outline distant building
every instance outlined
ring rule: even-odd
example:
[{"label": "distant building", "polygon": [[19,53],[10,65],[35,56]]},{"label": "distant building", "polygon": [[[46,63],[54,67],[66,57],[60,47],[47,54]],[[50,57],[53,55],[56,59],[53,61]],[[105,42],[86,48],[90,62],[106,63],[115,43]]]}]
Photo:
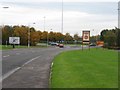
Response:
[{"label": "distant building", "polygon": [[120,28],[120,0],[118,3],[118,28]]}]

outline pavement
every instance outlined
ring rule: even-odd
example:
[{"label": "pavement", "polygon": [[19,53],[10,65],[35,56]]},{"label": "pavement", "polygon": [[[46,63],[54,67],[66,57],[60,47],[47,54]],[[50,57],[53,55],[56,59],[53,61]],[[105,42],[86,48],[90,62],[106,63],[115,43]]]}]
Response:
[{"label": "pavement", "polygon": [[49,88],[49,87],[50,69],[52,61],[53,60],[55,56],[64,51],[72,50],[76,50],[81,49],[80,47],[72,48],[68,46],[64,48],[53,47],[45,48],[36,48],[24,49],[20,49],[8,50],[2,51],[2,69],[3,73],[2,87],[5,88]]}]

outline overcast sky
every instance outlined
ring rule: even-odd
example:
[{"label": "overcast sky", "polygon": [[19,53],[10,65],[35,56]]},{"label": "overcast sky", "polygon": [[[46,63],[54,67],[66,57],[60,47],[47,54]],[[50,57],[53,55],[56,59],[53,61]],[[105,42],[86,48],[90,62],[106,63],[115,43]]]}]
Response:
[{"label": "overcast sky", "polygon": [[[117,12],[118,6],[118,1],[120,0],[63,0],[64,1],[64,9],[63,14],[64,12],[64,17],[63,21],[64,27],[63,31],[64,33],[69,32],[67,33],[73,34],[78,33],[80,36],[82,32],[82,30],[89,30],[91,31],[91,35],[99,34],[101,30],[106,29],[110,29],[116,27],[117,27],[118,23],[118,10]],[[35,27],[38,30],[44,31],[44,16],[46,17],[45,21],[46,21],[45,27],[46,31],[51,31],[51,29],[56,32],[61,32],[61,18],[62,12],[61,14],[62,9],[62,5],[61,0],[0,0],[0,24],[3,25],[3,24],[7,25],[26,25]],[[10,8],[6,9],[3,9],[4,6],[8,6]],[[33,25],[34,21],[36,24]]]}]

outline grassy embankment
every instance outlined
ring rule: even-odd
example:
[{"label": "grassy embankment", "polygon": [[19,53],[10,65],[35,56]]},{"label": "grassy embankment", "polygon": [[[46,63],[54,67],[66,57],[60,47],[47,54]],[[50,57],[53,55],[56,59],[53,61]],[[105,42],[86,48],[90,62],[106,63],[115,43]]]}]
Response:
[{"label": "grassy embankment", "polygon": [[54,63],[52,69],[52,74],[50,83],[50,87],[53,88],[117,88],[118,86],[118,55],[117,51],[115,51],[104,49],[91,49],[90,51],[88,50],[81,51],[81,50],[74,51],[70,51],[64,52],[55,57],[53,63]]}]

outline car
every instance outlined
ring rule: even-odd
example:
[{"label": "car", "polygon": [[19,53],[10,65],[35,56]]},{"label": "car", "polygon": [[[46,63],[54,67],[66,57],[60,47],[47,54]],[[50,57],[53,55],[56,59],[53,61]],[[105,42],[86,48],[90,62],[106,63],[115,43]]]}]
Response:
[{"label": "car", "polygon": [[90,46],[96,46],[96,44],[95,43],[91,43]]},{"label": "car", "polygon": [[59,44],[55,42],[51,42],[50,45],[53,46],[58,46]]},{"label": "car", "polygon": [[61,48],[64,48],[64,44],[59,44],[60,49]]}]

